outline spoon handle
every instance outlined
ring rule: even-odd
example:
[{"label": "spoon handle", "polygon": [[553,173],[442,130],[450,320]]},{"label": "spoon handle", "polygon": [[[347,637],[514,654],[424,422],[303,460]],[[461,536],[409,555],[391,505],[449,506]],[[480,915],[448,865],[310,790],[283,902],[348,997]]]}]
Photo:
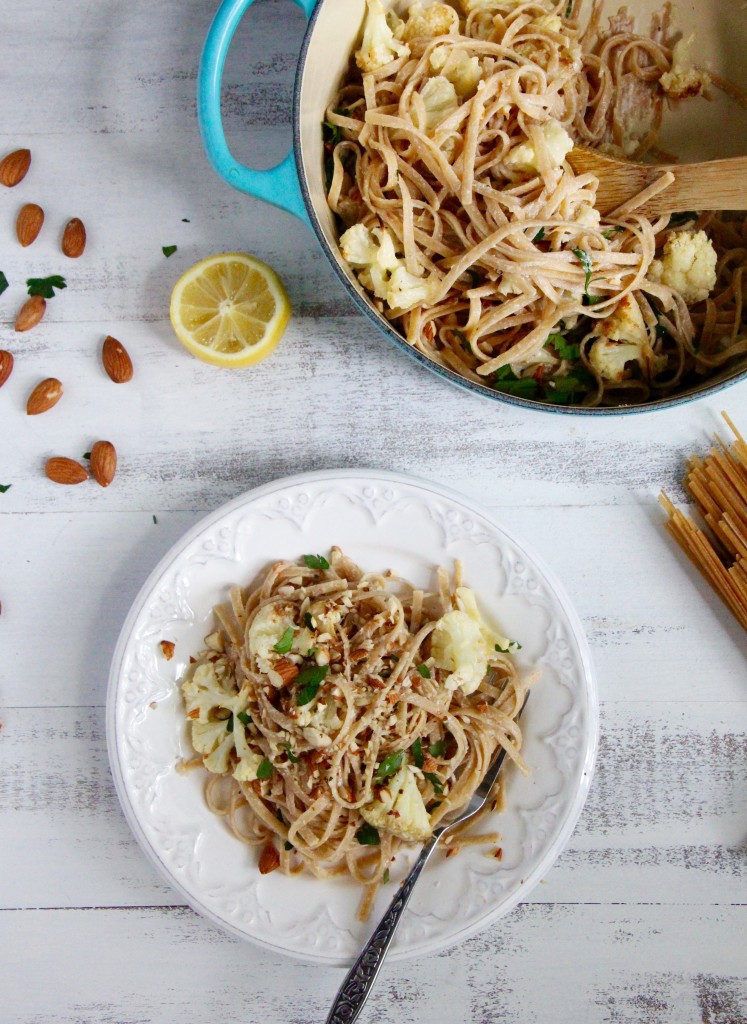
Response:
[{"label": "spoon handle", "polygon": [[325,1024],[352,1024],[358,1017],[369,995],[418,878],[443,830],[439,831],[425,844],[411,870],[392,900],[386,912],[353,966],[348,973],[338,992]]}]

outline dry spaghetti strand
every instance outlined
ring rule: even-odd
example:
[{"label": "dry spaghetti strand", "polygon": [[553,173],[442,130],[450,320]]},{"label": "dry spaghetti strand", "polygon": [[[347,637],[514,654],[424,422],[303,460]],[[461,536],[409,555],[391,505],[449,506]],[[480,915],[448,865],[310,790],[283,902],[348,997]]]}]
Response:
[{"label": "dry spaghetti strand", "polygon": [[716,444],[704,459],[694,457],[690,459],[684,482],[711,534],[698,528],[693,520],[676,508],[663,491],[659,499],[669,516],[666,527],[689,558],[714,590],[730,609],[739,623],[747,630],[747,444],[725,411],[722,416],[736,438],[729,446],[716,434]]}]

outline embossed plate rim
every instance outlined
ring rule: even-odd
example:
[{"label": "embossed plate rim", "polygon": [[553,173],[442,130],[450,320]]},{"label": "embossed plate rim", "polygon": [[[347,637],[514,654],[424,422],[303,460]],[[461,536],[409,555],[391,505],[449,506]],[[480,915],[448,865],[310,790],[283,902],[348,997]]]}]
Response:
[{"label": "embossed plate rim", "polygon": [[192,909],[231,934],[250,941],[261,947],[308,962],[342,966],[351,964],[355,955],[341,956],[335,952],[318,953],[291,948],[251,933],[209,906],[177,878],[146,833],[129,793],[118,740],[117,711],[125,657],[136,623],[163,580],[195,541],[240,510],[275,494],[280,499],[284,490],[326,483],[342,487],[355,481],[363,487],[389,484],[405,486],[417,492],[424,504],[441,498],[480,518],[518,550],[536,575],[540,577],[562,609],[575,644],[583,678],[579,685],[586,701],[586,714],[582,771],[559,831],[514,892],[498,900],[498,905],[480,917],[435,938],[417,939],[407,948],[393,949],[390,955],[395,960],[431,953],[463,941],[492,923],[522,901],[547,872],[567,842],[582,810],[592,778],[598,735],[598,704],[591,657],[580,620],[556,576],[529,547],[476,502],[455,490],[429,480],[389,471],[351,468],[303,473],[269,482],[239,496],[205,516],[185,533],[160,560],[143,585],[125,620],[113,655],[107,693],[106,733],[110,764],[116,791],[126,819],[138,843],[161,874]]}]

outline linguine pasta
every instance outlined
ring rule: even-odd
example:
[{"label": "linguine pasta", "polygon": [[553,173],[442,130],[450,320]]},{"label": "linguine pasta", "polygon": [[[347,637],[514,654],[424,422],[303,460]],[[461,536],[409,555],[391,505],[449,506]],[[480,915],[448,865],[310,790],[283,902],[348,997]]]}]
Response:
[{"label": "linguine pasta", "polygon": [[338,217],[341,253],[377,307],[418,351],[470,380],[508,394],[562,404],[606,405],[648,401],[698,384],[747,355],[743,284],[747,253],[747,224],[742,217],[696,213],[647,217],[644,203],[672,183],[671,174],[603,218],[594,206],[598,180],[593,174],[575,174],[566,158],[576,143],[628,158],[661,157],[654,147],[664,105],[727,85],[688,63],[684,43],[674,43],[667,4],[642,36],[624,8],[603,26],[600,0],[456,0],[385,11],[380,0],[369,0],[363,37],[340,88],[326,112],[325,131],[328,204]]},{"label": "linguine pasta", "polygon": [[[298,562],[276,562],[246,591],[233,587],[228,605],[215,608],[219,626],[183,677],[182,691],[193,744],[209,774],[205,796],[212,811],[224,815],[237,838],[259,849],[260,872],[278,869],[289,875],[306,869],[321,878],[347,874],[365,886],[363,917],[400,846],[426,841],[439,821],[468,801],[501,745],[522,770],[521,733],[516,720],[526,692],[509,652],[519,645],[495,633],[482,621],[472,591],[462,585],[458,563],[453,581],[439,569],[437,591],[426,592],[389,573],[366,573],[335,547],[328,558],[308,555]],[[500,837],[491,832],[478,838],[495,846]]]}]

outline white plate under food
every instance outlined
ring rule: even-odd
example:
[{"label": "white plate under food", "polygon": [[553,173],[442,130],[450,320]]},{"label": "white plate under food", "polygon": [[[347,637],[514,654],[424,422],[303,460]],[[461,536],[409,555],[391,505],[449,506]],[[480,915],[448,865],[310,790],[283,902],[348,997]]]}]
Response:
[{"label": "white plate under food", "polygon": [[[523,670],[540,672],[522,723],[528,777],[507,766],[507,809],[489,824],[501,833],[502,859],[495,859],[495,848],[468,847],[449,860],[437,852],[418,883],[390,954],[394,959],[430,953],[463,940],[515,906],[547,872],[569,838],[588,791],[596,746],[597,704],[590,658],[580,621],[554,576],[526,547],[469,500],[438,485],[381,471],[345,470],[311,473],[270,483],[232,501],[196,525],[161,561],[142,589],[124,625],[112,662],[107,703],[107,738],[113,775],[124,813],[140,845],[191,907],[233,934],[310,962],[345,965],[353,961],[413,857],[400,854],[388,884],[381,887],[369,923],[355,919],[361,892],[355,882],[257,872],[257,850],[243,845],[205,804],[203,771],[180,774],[176,767],[191,752],[179,687],[180,676],[212,625],[212,607],[225,599],[231,583],[247,584],[270,561],[326,552],[335,543],[367,570],[391,569],[423,587],[433,580],[433,567],[463,561],[465,583],[473,589],[488,621],[523,645],[516,659]],[[175,656],[168,662],[159,650],[162,639],[175,642]]]}]

